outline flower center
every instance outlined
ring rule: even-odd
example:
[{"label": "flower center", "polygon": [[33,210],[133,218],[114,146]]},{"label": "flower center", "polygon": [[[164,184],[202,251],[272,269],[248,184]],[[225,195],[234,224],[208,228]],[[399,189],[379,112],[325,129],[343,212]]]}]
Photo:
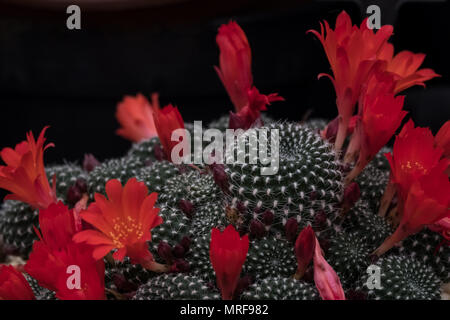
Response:
[{"label": "flower center", "polygon": [[114,232],[110,232],[111,237],[114,245],[118,248],[124,247],[127,240],[132,239],[139,239],[143,237],[144,233],[142,228],[142,224],[131,217],[128,216],[123,218],[114,218],[112,222],[113,222],[113,226]]}]

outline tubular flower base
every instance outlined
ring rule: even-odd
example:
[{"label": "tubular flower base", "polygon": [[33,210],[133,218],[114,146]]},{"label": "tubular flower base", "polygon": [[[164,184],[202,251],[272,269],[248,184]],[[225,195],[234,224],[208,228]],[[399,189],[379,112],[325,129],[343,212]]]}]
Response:
[{"label": "tubular flower base", "polygon": [[247,234],[241,238],[239,234],[231,224],[222,232],[216,228],[213,229],[211,234],[210,249],[210,260],[215,272],[218,286],[221,291],[223,300],[231,300],[233,296],[238,283],[242,268],[246,258],[249,247],[249,240]]},{"label": "tubular flower base", "polygon": [[7,190],[11,192],[5,199],[22,201],[27,203],[34,208],[45,209],[52,203],[56,202],[55,180],[53,183],[53,188],[51,188],[46,175],[44,165],[43,156],[44,150],[55,145],[51,144],[44,146],[45,140],[45,132],[48,127],[45,127],[41,132],[36,142],[31,131],[27,135],[27,140],[16,145],[15,149],[9,148],[5,148],[1,151],[0,156],[7,166],[0,166],[0,188]]}]

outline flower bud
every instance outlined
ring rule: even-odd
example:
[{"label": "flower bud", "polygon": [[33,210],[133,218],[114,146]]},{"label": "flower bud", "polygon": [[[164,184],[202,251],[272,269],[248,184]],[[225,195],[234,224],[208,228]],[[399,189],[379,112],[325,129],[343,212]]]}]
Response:
[{"label": "flower bud", "polygon": [[296,219],[294,218],[289,218],[286,223],[285,225],[286,237],[288,241],[292,242],[296,239],[298,228],[298,223]]}]

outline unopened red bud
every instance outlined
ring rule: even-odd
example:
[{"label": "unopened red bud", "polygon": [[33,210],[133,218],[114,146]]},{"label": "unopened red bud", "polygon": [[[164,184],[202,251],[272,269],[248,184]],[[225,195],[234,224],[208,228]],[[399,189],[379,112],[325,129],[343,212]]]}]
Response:
[{"label": "unopened red bud", "polygon": [[130,282],[126,279],[124,275],[118,273],[114,273],[112,277],[113,282],[114,284],[120,292],[131,292],[137,290],[138,286]]},{"label": "unopened red bud", "polygon": [[165,241],[160,241],[158,245],[158,250],[157,248],[158,255],[168,263],[170,264],[173,259],[172,251],[172,247]]},{"label": "unopened red bud", "polygon": [[190,270],[190,266],[188,262],[186,260],[180,259],[181,260],[177,260],[175,264],[176,266],[177,271],[182,273],[189,272]]},{"label": "unopened red bud", "polygon": [[180,242],[180,244],[185,250],[185,252],[188,252],[189,251],[192,240],[191,241],[190,237],[186,236],[185,237],[184,236]]},{"label": "unopened red bud", "polygon": [[274,215],[272,211],[268,210],[266,210],[262,215],[262,220],[264,224],[268,226],[272,225],[272,224],[274,220]]},{"label": "unopened red bud", "polygon": [[250,223],[250,236],[255,239],[259,239],[263,237],[266,233],[265,227],[263,223],[255,219],[253,219]]},{"label": "unopened red bud", "polygon": [[96,167],[101,164],[100,163],[92,154],[85,154],[83,164],[83,168],[86,172],[90,172]]},{"label": "unopened red bud", "polygon": [[179,207],[188,218],[191,219],[193,218],[193,214],[195,210],[193,203],[187,200],[183,199],[179,201]]},{"label": "unopened red bud", "polygon": [[298,227],[298,223],[296,219],[294,218],[289,218],[286,223],[285,226],[286,236],[287,240],[291,242],[295,241],[295,240],[297,236]]},{"label": "unopened red bud", "polygon": [[314,218],[314,222],[317,227],[321,228],[326,226],[327,218],[327,217],[326,213],[322,210],[316,212]]},{"label": "unopened red bud", "polygon": [[162,148],[160,144],[156,144],[153,149],[154,155],[156,159],[156,160],[161,161],[166,160],[166,155]]},{"label": "unopened red bud", "polygon": [[350,210],[359,199],[361,194],[359,186],[356,182],[352,182],[345,188],[344,192],[344,196],[342,206],[344,215],[349,210]]},{"label": "unopened red bud", "polygon": [[215,182],[225,193],[229,193],[229,188],[228,177],[223,166],[224,165],[217,165],[217,164],[213,166],[213,177]]},{"label": "unopened red bud", "polygon": [[72,186],[68,188],[66,196],[67,203],[73,206],[74,205],[82,198],[82,194],[81,194],[76,186]]},{"label": "unopened red bud", "polygon": [[186,251],[182,245],[178,244],[176,244],[172,251],[173,255],[177,258],[184,258]]},{"label": "unopened red bud", "polygon": [[247,210],[247,209],[244,204],[243,202],[239,201],[236,204],[236,209],[242,214],[244,214]]},{"label": "unopened red bud", "polygon": [[83,194],[83,193],[87,193],[88,189],[87,183],[85,179],[81,178],[80,178],[76,180],[75,187],[77,188],[79,192]]},{"label": "unopened red bud", "polygon": [[308,226],[302,230],[296,240],[295,245],[294,251],[296,256],[298,266],[295,276],[296,279],[301,279],[304,275],[306,271],[308,266],[313,258],[316,240],[315,234],[311,226]]}]

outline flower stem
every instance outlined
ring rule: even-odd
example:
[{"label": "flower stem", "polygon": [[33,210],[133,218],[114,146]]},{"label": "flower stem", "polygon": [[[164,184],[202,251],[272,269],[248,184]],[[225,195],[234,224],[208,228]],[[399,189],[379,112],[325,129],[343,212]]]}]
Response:
[{"label": "flower stem", "polygon": [[380,205],[378,213],[379,216],[383,217],[385,216],[388,209],[396,192],[395,185],[392,180],[393,179],[389,179],[389,181],[386,187],[382,197],[380,201]]},{"label": "flower stem", "polygon": [[374,254],[378,256],[380,256],[391,249],[393,247],[399,242],[406,238],[409,234],[403,230],[405,229],[401,226],[399,226],[392,235],[387,238],[373,253]]},{"label": "flower stem", "polygon": [[334,147],[337,152],[341,150],[347,135],[347,131],[349,120],[348,118],[344,119],[344,118],[340,116],[339,119],[339,125],[335,143],[335,145]]}]

